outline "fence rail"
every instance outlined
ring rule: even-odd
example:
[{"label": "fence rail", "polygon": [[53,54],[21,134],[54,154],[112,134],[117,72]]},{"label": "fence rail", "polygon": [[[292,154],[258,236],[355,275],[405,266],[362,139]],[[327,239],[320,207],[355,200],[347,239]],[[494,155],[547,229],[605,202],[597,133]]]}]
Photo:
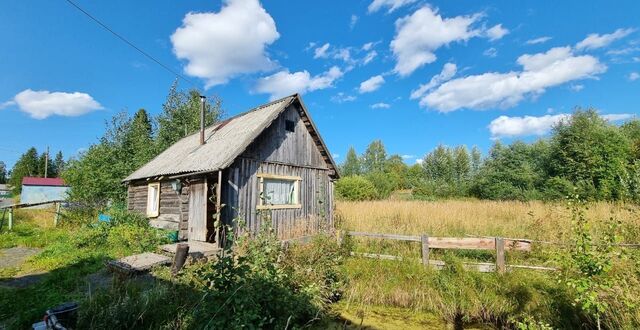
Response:
[{"label": "fence rail", "polygon": [[[338,233],[338,241],[342,244],[343,237],[347,236],[415,242],[420,242],[421,246],[421,257],[419,261],[426,266],[442,269],[445,265],[444,261],[430,259],[429,255],[431,249],[474,250],[494,250],[496,255],[496,263],[467,262],[462,264],[467,268],[475,269],[481,272],[491,272],[495,271],[502,273],[509,269],[517,268],[522,269],[547,270],[556,270],[555,268],[539,266],[519,265],[506,265],[505,258],[505,251],[531,251],[532,243],[530,240],[522,239],[507,239],[499,237],[430,237],[425,234],[419,236],[348,231],[343,233]],[[367,253],[352,253],[352,255],[357,256],[389,260],[403,260],[403,257],[390,255]]]}]

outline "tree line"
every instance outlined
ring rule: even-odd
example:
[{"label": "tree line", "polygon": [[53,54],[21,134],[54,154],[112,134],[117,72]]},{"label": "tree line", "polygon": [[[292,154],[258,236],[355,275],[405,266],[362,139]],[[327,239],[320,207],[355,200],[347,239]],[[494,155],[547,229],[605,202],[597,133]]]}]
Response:
[{"label": "tree line", "polygon": [[351,147],[340,170],[342,177],[336,185],[337,194],[347,200],[366,200],[387,198],[393,191],[410,188],[413,198],[425,199],[471,197],[494,200],[558,200],[574,193],[591,200],[613,200],[640,201],[640,120],[635,119],[618,126],[606,121],[593,109],[584,110],[578,109],[571,116],[554,127],[550,136],[531,143],[517,141],[507,145],[497,141],[484,157],[475,145],[470,151],[466,146],[451,147],[440,145],[425,155],[422,161],[411,166],[405,164],[399,155],[387,155],[382,141],[378,140],[372,142],[361,156]]},{"label": "tree line", "polygon": [[10,171],[7,171],[5,163],[0,161],[0,183],[8,183],[11,187],[13,195],[19,195],[22,187],[22,179],[25,177],[46,177],[51,177],[49,178],[58,177],[64,171],[66,164],[62,151],[58,151],[53,159],[45,152],[39,152],[35,147],[31,147],[23,154],[19,158]]}]

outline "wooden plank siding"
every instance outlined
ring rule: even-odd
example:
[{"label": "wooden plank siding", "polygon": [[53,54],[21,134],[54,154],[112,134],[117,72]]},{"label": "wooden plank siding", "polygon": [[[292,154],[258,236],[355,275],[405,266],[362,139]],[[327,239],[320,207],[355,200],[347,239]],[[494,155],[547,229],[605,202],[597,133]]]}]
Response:
[{"label": "wooden plank siding", "polygon": [[[188,223],[188,205],[189,187],[183,185],[180,196],[174,191],[171,185],[171,181],[161,181],[160,188],[160,201],[159,216],[155,218],[150,218],[150,224],[155,227],[173,230],[179,230],[179,239],[187,239]],[[128,187],[128,210],[146,215],[148,184],[153,181],[140,181],[130,183]]]}]

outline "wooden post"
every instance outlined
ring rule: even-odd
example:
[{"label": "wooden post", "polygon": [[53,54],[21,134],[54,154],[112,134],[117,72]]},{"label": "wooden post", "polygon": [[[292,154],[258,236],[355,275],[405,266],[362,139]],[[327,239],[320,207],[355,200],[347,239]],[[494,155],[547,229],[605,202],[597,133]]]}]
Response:
[{"label": "wooden post", "polygon": [[500,273],[504,273],[506,268],[505,263],[504,239],[500,237],[496,237],[495,239],[496,253],[496,270]]},{"label": "wooden post", "polygon": [[8,226],[9,231],[11,231],[13,226],[13,207],[10,207],[9,209]]},{"label": "wooden post", "polygon": [[172,275],[175,275],[174,276],[181,270],[185,263],[189,253],[189,245],[185,243],[178,243],[176,246],[176,253],[175,253],[173,265],[172,270]]},{"label": "wooden post", "polygon": [[428,266],[429,264],[429,240],[428,235],[424,234],[422,235],[421,236],[421,245],[422,247],[421,251],[422,257],[422,264]]},{"label": "wooden post", "polygon": [[221,237],[221,233],[222,225],[220,221],[221,217],[221,198],[222,176],[222,171],[219,169],[218,174],[216,190],[216,219],[217,227],[215,228],[216,234],[216,240],[219,248],[224,248],[224,243],[225,237]]},{"label": "wooden post", "polygon": [[56,211],[54,219],[54,227],[57,227],[59,220],[61,205],[60,201],[55,203],[56,209]]}]

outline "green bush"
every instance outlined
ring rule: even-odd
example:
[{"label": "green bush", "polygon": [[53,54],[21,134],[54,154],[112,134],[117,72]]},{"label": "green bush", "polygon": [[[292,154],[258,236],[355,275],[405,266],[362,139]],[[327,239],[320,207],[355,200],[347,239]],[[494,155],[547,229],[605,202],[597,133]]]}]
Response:
[{"label": "green bush", "polygon": [[335,190],[339,198],[351,201],[359,201],[375,199],[378,195],[376,188],[372,182],[361,176],[351,176],[342,178],[336,182]]}]

